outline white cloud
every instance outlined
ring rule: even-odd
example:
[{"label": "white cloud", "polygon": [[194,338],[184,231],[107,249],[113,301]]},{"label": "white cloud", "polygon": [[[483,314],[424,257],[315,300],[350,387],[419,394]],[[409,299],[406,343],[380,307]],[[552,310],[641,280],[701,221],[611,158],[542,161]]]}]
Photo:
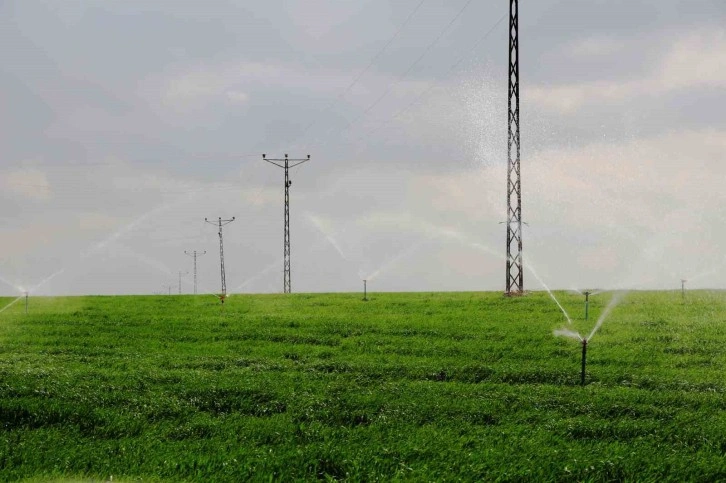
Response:
[{"label": "white cloud", "polygon": [[52,197],[51,186],[46,173],[36,168],[23,168],[5,172],[2,176],[1,182],[4,191],[17,195],[23,198],[35,201],[49,201]]},{"label": "white cloud", "polygon": [[[548,110],[564,114],[574,112],[588,103],[619,102],[638,96],[660,96],[679,89],[695,89],[705,87],[726,87],[726,29],[706,29],[694,32],[686,32],[674,40],[670,49],[654,71],[645,77],[619,80],[603,80],[547,86],[522,87],[522,98],[524,103],[532,103]],[[598,42],[588,40],[573,47],[574,52],[611,48],[620,48],[615,45],[598,45]]]},{"label": "white cloud", "polygon": [[233,90],[228,90],[226,93],[227,98],[234,103],[246,103],[249,99],[249,95],[245,92]]}]

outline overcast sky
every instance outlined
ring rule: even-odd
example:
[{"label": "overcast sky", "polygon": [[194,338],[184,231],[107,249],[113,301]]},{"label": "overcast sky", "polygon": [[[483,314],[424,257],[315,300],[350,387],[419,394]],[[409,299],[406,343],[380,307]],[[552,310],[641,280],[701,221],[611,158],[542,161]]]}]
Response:
[{"label": "overcast sky", "polygon": [[[109,294],[177,291],[178,272],[192,272],[192,261],[183,251],[208,252],[198,260],[200,292],[220,291],[218,231],[203,218],[237,218],[224,232],[228,292],[282,292],[283,171],[261,160],[261,152],[273,157],[311,155],[311,161],[291,171],[292,291],[358,291],[367,277],[370,291],[504,290],[506,180],[508,4],[506,0],[165,0],[3,0],[0,9],[0,294],[12,295],[27,288],[38,294]],[[723,0],[521,0],[520,9],[522,159],[525,289],[542,290],[533,270],[552,288],[680,288],[680,279],[688,279],[687,287],[726,288],[726,4]],[[192,274],[182,274],[182,291],[192,292]]]}]

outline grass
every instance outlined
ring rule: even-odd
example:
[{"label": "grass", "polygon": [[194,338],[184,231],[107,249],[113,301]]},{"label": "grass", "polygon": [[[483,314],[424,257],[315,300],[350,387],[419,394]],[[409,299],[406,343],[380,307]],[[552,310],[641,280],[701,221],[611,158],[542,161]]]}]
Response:
[{"label": "grass", "polygon": [[[0,480],[59,481],[99,480],[212,481],[335,479],[366,480],[635,481],[716,481],[726,479],[726,410],[724,368],[726,361],[726,298],[722,292],[688,292],[685,302],[679,292],[631,292],[621,302],[588,345],[587,387],[579,387],[580,347],[576,341],[551,336],[553,330],[567,325],[559,309],[544,292],[513,299],[492,293],[447,293],[373,294],[367,303],[357,294],[234,295],[223,308],[211,296],[171,296],[31,298],[28,316],[19,302],[0,315]],[[611,295],[605,294],[591,298],[590,321],[583,321],[583,297],[557,292],[581,333],[588,333]],[[14,299],[0,299],[0,309]]]}]

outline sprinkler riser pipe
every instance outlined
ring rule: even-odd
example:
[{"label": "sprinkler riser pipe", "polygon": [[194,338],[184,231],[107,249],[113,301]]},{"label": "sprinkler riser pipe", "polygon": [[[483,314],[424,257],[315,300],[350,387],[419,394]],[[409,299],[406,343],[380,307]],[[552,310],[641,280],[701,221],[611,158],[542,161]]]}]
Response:
[{"label": "sprinkler riser pipe", "polygon": [[585,320],[588,320],[589,318],[589,297],[590,293],[589,291],[585,291],[584,293],[585,297]]},{"label": "sprinkler riser pipe", "polygon": [[363,280],[364,284],[364,295],[363,300],[366,301],[367,301],[367,280]]},{"label": "sprinkler riser pipe", "polygon": [[586,365],[587,340],[583,338],[582,345],[582,360],[581,365],[581,385],[583,386],[585,385]]}]

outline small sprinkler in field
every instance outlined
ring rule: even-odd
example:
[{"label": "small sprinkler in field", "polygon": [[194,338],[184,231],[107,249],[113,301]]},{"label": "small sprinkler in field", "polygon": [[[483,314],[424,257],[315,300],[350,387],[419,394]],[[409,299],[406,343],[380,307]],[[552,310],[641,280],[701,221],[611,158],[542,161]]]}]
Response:
[{"label": "small sprinkler in field", "polygon": [[29,292],[27,291],[24,292],[25,296],[25,313],[26,315],[28,314],[28,310]]},{"label": "small sprinkler in field", "polygon": [[681,279],[682,291],[682,300],[685,301],[685,283],[688,281],[685,279]]},{"label": "small sprinkler in field", "polygon": [[219,294],[218,297],[222,305],[224,305],[226,298],[227,298],[227,294],[225,293],[221,293],[223,294]]},{"label": "small sprinkler in field", "polygon": [[363,297],[363,301],[367,301],[367,280],[364,279],[363,282],[364,290]]},{"label": "small sprinkler in field", "polygon": [[590,291],[586,291],[582,293],[585,297],[585,320],[588,320],[589,316],[589,296],[593,293]]},{"label": "small sprinkler in field", "polygon": [[586,363],[586,359],[587,345],[588,342],[586,338],[583,338],[581,342],[582,346],[582,351],[581,374],[581,386],[585,386]]}]

